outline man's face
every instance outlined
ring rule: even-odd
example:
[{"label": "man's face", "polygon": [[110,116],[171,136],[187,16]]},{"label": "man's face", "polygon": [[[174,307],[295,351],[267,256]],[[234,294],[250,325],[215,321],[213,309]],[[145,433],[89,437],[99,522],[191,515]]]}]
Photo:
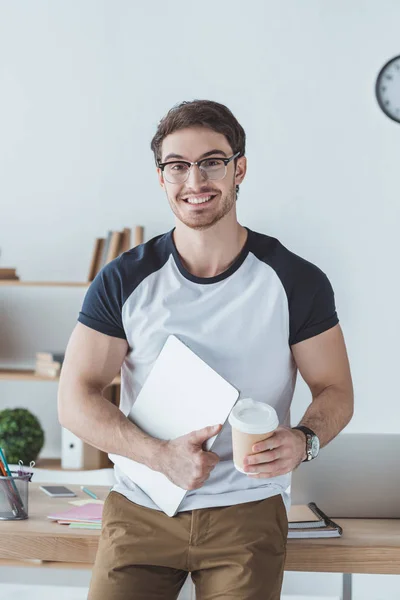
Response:
[{"label": "man's face", "polygon": [[[235,211],[236,187],[243,180],[246,170],[246,157],[240,157],[237,162],[235,173],[235,160],[228,163],[225,178],[218,180],[205,179],[196,165],[191,168],[187,180],[182,183],[169,183],[163,176],[161,169],[157,169],[161,187],[165,189],[171,208],[177,219],[192,229],[203,230],[208,229],[230,212]],[[234,153],[224,135],[204,127],[194,127],[180,130],[168,135],[163,141],[162,145],[161,162],[166,162],[174,160],[184,160],[192,162],[200,160],[204,154],[214,151],[212,155],[207,154],[207,158],[220,158],[231,157]],[[212,196],[207,202],[197,203],[189,203],[190,198],[205,198]]]}]

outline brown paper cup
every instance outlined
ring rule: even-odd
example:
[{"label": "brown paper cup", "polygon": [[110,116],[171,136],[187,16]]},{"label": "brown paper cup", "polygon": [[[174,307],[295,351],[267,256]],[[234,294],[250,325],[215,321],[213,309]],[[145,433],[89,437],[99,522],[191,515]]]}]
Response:
[{"label": "brown paper cup", "polygon": [[233,459],[235,468],[242,473],[247,475],[250,473],[245,472],[243,462],[245,457],[250,454],[254,454],[252,448],[255,443],[267,439],[272,436],[279,424],[278,418],[275,409],[271,406],[264,403],[255,401],[249,397],[238,401],[232,410],[229,419],[232,429],[232,437]]},{"label": "brown paper cup", "polygon": [[[242,473],[250,474],[244,471],[244,466],[243,461],[246,456],[254,453],[252,449],[253,445],[258,442],[267,439],[272,436],[273,432],[261,434],[251,434],[245,433],[234,428],[232,428],[233,459],[235,468]],[[254,470],[252,474],[256,473]]]}]

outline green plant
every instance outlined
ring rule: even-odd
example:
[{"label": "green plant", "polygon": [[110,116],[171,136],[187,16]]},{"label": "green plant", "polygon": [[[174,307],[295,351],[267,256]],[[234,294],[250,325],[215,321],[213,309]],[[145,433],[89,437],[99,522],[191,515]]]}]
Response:
[{"label": "green plant", "polygon": [[44,443],[44,432],[39,421],[29,410],[22,408],[6,409],[0,411],[0,446],[4,449],[7,461],[13,464],[18,464],[18,460],[22,460],[25,465],[29,465],[30,461],[35,461]]}]

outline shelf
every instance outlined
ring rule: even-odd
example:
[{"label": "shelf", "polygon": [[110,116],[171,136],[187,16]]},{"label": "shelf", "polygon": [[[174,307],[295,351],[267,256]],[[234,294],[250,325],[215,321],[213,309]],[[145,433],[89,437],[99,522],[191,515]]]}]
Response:
[{"label": "shelf", "polygon": [[[61,458],[39,458],[35,464],[35,468],[50,470],[65,471],[71,471],[78,472],[84,470],[98,470],[96,469],[63,469],[61,466]],[[105,453],[105,459],[104,466],[99,468],[111,468],[115,465],[111,462],[108,457]]]},{"label": "shelf", "polygon": [[88,287],[91,282],[48,282],[32,281],[10,280],[0,280],[0,286],[22,286],[45,287]]},{"label": "shelf", "polygon": [[52,470],[62,470],[61,463],[61,458],[40,458],[35,462],[35,467],[43,469]]},{"label": "shelf", "polygon": [[[56,382],[60,379],[57,377],[48,377],[41,375],[37,375],[34,370],[22,369],[8,369],[0,368],[0,380],[8,380],[31,381],[51,381]],[[120,385],[121,381],[120,376],[118,376],[112,381],[111,385]]]}]

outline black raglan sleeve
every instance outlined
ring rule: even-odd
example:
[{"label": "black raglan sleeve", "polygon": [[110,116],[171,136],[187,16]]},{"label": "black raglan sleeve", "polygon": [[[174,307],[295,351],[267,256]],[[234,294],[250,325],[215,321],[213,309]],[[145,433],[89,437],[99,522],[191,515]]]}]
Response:
[{"label": "black raglan sleeve", "polygon": [[89,288],[85,296],[81,310],[78,317],[78,321],[87,326],[100,332],[110,336],[126,339],[126,335],[124,329],[122,320],[123,290],[121,273],[119,267],[119,259],[115,259],[103,268],[96,276]]},{"label": "black raglan sleeve", "polygon": [[339,323],[335,304],[334,291],[328,278],[323,271],[311,263],[296,256],[295,273],[292,285],[288,295],[290,319],[290,329],[289,344],[293,345],[317,335],[333,327]]}]

